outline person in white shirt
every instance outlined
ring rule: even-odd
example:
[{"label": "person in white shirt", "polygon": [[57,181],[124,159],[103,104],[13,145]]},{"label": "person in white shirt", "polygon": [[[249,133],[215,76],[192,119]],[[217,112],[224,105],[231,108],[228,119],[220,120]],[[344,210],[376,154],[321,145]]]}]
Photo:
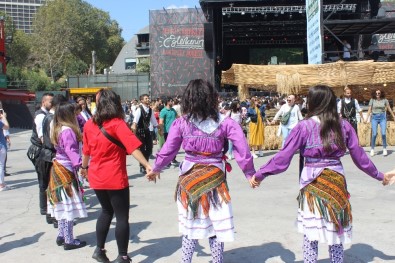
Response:
[{"label": "person in white shirt", "polygon": [[269,122],[269,125],[272,125],[276,123],[276,121],[280,119],[280,117],[282,118],[288,114],[289,114],[289,118],[287,122],[285,123],[281,122],[280,124],[281,132],[283,138],[282,145],[282,149],[288,136],[292,129],[296,126],[299,121],[303,119],[299,106],[295,104],[295,96],[290,94],[287,98],[287,103],[283,104],[271,122]]},{"label": "person in white shirt", "polygon": [[343,43],[343,60],[347,61],[350,60],[351,56],[351,45],[346,41],[348,40],[344,40]]},{"label": "person in white shirt", "polygon": [[[133,122],[132,126],[132,130],[138,138],[142,143],[140,149],[147,161],[152,154],[153,148],[153,140],[152,135],[150,129],[150,125],[152,125],[151,129],[152,128],[157,128],[158,124],[156,119],[150,106],[150,99],[148,94],[142,94],[140,98],[141,105],[137,108],[134,114]],[[140,172],[144,174],[146,173],[145,168],[141,163],[140,165]]]},{"label": "person in white shirt", "polygon": [[337,105],[337,111],[342,118],[347,120],[353,127],[357,134],[358,134],[357,125],[358,122],[357,117],[357,112],[359,113],[361,120],[364,120],[361,107],[356,99],[352,98],[352,92],[350,88],[349,87],[345,87],[343,96],[345,97],[339,101]]}]

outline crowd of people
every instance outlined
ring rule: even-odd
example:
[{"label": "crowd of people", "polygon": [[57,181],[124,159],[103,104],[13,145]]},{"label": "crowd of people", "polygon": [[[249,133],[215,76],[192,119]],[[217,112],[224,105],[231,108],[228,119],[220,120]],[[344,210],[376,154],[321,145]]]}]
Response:
[{"label": "crowd of people", "polygon": [[[56,244],[67,250],[77,249],[86,245],[85,241],[73,237],[74,219],[88,216],[84,195],[84,182],[88,181],[100,204],[101,210],[96,223],[96,247],[91,258],[99,262],[111,262],[106,254],[105,245],[112,219],[116,217],[115,236],[118,248],[118,257],[112,262],[132,262],[128,255],[130,191],[126,165],[126,155],[132,155],[140,164],[140,171],[150,181],[157,182],[162,171],[172,165],[179,167],[179,178],[176,190],[179,230],[182,235],[182,262],[191,262],[194,250],[199,239],[208,239],[214,263],[223,263],[224,242],[234,241],[233,210],[226,176],[231,170],[227,160],[235,160],[252,188],[257,188],[266,177],[284,172],[288,168],[295,153],[299,151],[304,160],[300,168],[300,190],[298,200],[299,206],[297,220],[298,231],[304,234],[304,262],[317,262],[318,254],[317,242],[326,242],[329,246],[331,262],[343,262],[343,244],[351,241],[352,225],[352,213],[347,190],[345,173],[340,160],[348,150],[357,167],[368,175],[386,185],[395,180],[395,170],[384,174],[379,171],[359,144],[356,128],[356,114],[359,113],[362,121],[367,123],[371,114],[372,129],[386,122],[386,110],[393,114],[382,90],[377,90],[372,94],[367,117],[363,116],[357,100],[352,97],[351,89],[345,88],[343,99],[338,99],[330,88],[325,86],[313,86],[306,97],[293,95],[266,97],[252,97],[242,101],[237,98],[221,98],[211,83],[202,79],[190,80],[182,96],[172,98],[164,97],[151,101],[148,94],[142,94],[138,100],[121,102],[120,96],[110,90],[101,90],[96,94],[94,107],[83,97],[78,97],[73,101],[67,100],[63,95],[43,94],[41,108],[36,112],[28,157],[33,162],[38,177],[40,213],[45,216],[47,222],[58,229]],[[279,124],[278,133],[283,139],[281,150],[256,171],[252,160],[263,154],[265,125]],[[5,188],[2,150],[6,141],[0,135],[0,189]],[[6,113],[0,111],[0,129],[7,129]],[[182,161],[178,162],[176,158],[181,147],[186,151]],[[385,129],[381,129],[384,149],[386,155]],[[267,115],[269,108],[278,112],[272,116]],[[374,144],[377,133],[372,134],[372,152]],[[154,145],[158,145],[158,152],[153,153]],[[152,167],[148,161],[155,157]]]}]

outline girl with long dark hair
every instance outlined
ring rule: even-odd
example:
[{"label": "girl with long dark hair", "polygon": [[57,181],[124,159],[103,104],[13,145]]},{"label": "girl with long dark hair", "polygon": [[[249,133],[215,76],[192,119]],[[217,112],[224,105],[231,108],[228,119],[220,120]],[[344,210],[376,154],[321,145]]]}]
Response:
[{"label": "girl with long dark hair", "polygon": [[298,198],[299,207],[297,221],[298,231],[304,234],[304,262],[317,262],[318,256],[318,242],[328,243],[331,262],[343,262],[343,243],[351,243],[352,231],[352,215],[343,167],[340,159],[345,153],[348,148],[353,161],[358,168],[373,178],[387,184],[390,177],[378,171],[363,149],[359,146],[358,137],[350,123],[340,118],[337,112],[336,97],[333,91],[328,86],[315,86],[309,90],[308,99],[308,113],[305,120],[298,123],[292,130],[282,150],[258,170],[254,176],[253,186],[258,186],[263,179],[270,175],[282,173],[287,170],[295,153],[299,150],[301,155],[305,158],[304,166],[300,176],[300,192]]},{"label": "girl with long dark hair", "polygon": [[80,218],[87,217],[87,212],[85,204],[83,200],[83,192],[80,185],[77,173],[81,165],[81,156],[79,152],[79,143],[81,140],[81,133],[77,121],[75,113],[75,105],[67,102],[63,102],[56,107],[53,122],[53,127],[51,131],[51,141],[55,147],[56,153],[50,173],[50,178],[47,191],[48,203],[49,201],[48,212],[58,221],[58,234],[56,242],[60,247],[62,244],[65,250],[77,249],[86,245],[86,241],[81,241],[73,238],[73,227],[75,218]]},{"label": "girl with long dark hair", "polygon": [[101,89],[96,96],[97,109],[93,117],[87,121],[84,127],[83,140],[83,151],[81,172],[84,177],[88,177],[91,188],[94,190],[102,208],[96,224],[96,233],[97,245],[92,257],[99,262],[110,262],[104,249],[107,236],[113,216],[116,216],[115,236],[118,248],[118,256],[113,263],[132,262],[127,253],[129,241],[129,215],[130,199],[129,184],[126,166],[126,155],[130,154],[138,161],[150,172],[151,168],[139,149],[141,143],[129,128],[124,120],[124,113],[119,95],[112,91]]},{"label": "girl with long dark hair", "polygon": [[229,140],[233,142],[235,159],[249,181],[255,172],[253,165],[252,157],[241,127],[232,119],[219,113],[218,106],[218,95],[212,84],[202,79],[190,80],[183,94],[181,108],[184,115],[174,121],[171,127],[166,141],[161,150],[157,155],[153,172],[147,175],[148,179],[154,181],[159,177],[160,173],[174,158],[182,145],[185,151],[185,159],[181,162],[176,194],[176,199],[179,213],[179,230],[182,234],[182,263],[191,262],[194,250],[198,239],[204,239],[208,238],[213,259],[213,263],[223,263],[223,256],[224,242],[233,241],[234,235],[233,214],[225,173],[226,164],[223,160],[225,143]]}]

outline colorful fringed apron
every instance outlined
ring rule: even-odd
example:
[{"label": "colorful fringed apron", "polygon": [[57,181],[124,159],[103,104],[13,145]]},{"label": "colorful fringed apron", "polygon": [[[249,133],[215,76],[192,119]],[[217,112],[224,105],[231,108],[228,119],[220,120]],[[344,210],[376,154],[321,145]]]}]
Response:
[{"label": "colorful fringed apron", "polygon": [[201,205],[204,214],[207,216],[210,208],[210,203],[216,207],[221,207],[221,201],[219,197],[221,197],[222,201],[226,203],[230,202],[230,197],[225,175],[223,171],[214,165],[200,164],[196,164],[186,173],[178,178],[179,179],[176,190],[176,200],[178,199],[186,210],[191,209],[195,219],[197,215],[199,204]]},{"label": "colorful fringed apron", "polygon": [[351,206],[349,200],[349,194],[347,190],[346,183],[344,176],[330,169],[324,169],[320,175],[312,182],[301,190],[298,198],[300,210],[304,210],[304,200],[306,199],[309,209],[313,214],[317,208],[319,213],[327,222],[330,222],[334,224],[339,235],[343,233],[343,229],[351,224],[352,220]]},{"label": "colorful fringed apron", "polygon": [[61,193],[63,192],[66,196],[72,197],[73,195],[72,188],[72,184],[78,191],[79,187],[78,182],[75,177],[74,173],[70,171],[57,161],[53,160],[53,165],[51,169],[50,175],[49,186],[48,184],[47,194],[49,202],[53,205],[59,202],[63,201]]}]

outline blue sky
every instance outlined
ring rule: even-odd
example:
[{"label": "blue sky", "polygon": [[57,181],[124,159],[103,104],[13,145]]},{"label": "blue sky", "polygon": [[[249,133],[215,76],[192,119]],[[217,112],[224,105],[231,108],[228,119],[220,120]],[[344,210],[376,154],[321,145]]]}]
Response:
[{"label": "blue sky", "polygon": [[129,0],[84,0],[86,1],[95,7],[110,13],[112,19],[116,20],[123,30],[122,35],[126,42],[130,40],[138,31],[149,24],[149,10],[159,10],[165,8],[192,8],[196,7],[200,8],[199,0]]}]

